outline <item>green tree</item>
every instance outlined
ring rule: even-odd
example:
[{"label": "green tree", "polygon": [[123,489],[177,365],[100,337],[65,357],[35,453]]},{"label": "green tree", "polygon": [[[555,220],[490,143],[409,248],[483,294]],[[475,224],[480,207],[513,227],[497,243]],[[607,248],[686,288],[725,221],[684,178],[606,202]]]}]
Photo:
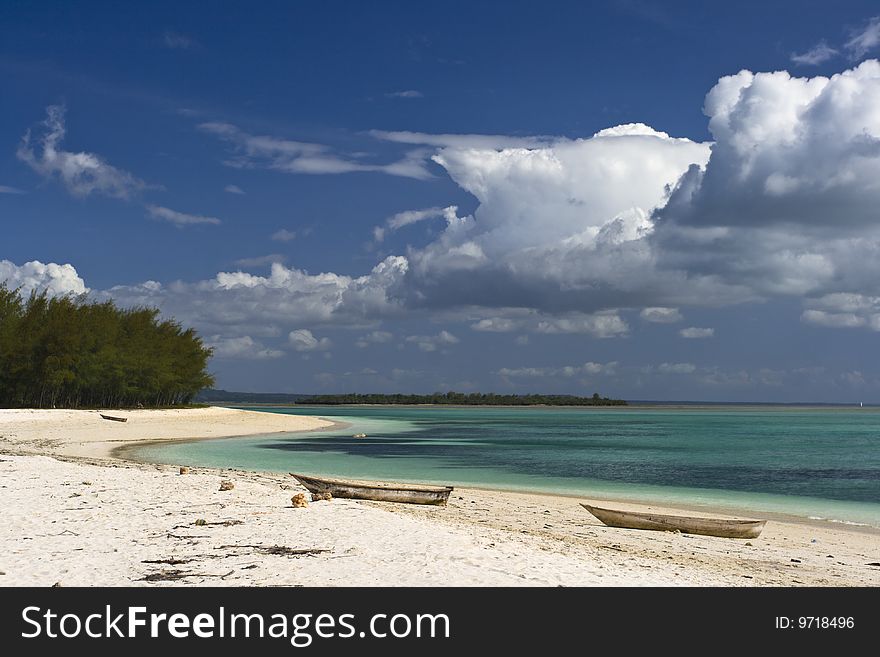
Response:
[{"label": "green tree", "polygon": [[206,367],[213,351],[206,347],[196,332],[172,320],[161,320],[157,308],[121,309],[111,302],[98,303],[74,296],[50,297],[45,293],[32,294],[25,300],[17,291],[0,284],[0,407],[89,407],[156,406],[189,403],[201,389],[212,386],[214,382]]}]

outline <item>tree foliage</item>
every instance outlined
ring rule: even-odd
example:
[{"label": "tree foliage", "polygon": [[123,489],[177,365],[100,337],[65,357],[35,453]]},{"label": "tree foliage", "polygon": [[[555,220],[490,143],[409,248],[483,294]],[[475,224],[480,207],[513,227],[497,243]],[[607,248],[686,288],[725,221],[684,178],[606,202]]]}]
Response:
[{"label": "tree foliage", "polygon": [[522,406],[549,405],[554,406],[608,406],[627,405],[627,401],[602,397],[597,392],[591,397],[580,397],[568,395],[542,395],[536,394],[518,395],[487,393],[472,393],[468,394],[451,391],[444,393],[439,392],[429,395],[383,394],[347,394],[317,395],[301,399],[296,403],[305,404],[337,405],[346,404],[387,404],[412,405],[425,404],[448,405],[489,405]]},{"label": "tree foliage", "polygon": [[96,303],[72,296],[50,297],[45,293],[33,294],[25,300],[17,291],[0,284],[0,407],[106,407],[165,406],[190,402],[198,391],[213,384],[213,378],[205,369],[212,352],[192,329],[184,329],[177,321],[160,319],[156,308],[120,309],[112,302]]}]

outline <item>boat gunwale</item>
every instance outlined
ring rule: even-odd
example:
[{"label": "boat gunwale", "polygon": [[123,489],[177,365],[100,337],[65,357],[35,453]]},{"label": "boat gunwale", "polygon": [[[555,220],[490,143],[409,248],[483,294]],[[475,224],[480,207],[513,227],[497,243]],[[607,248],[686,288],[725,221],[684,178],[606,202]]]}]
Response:
[{"label": "boat gunwale", "polygon": [[591,513],[593,509],[603,512],[615,514],[630,514],[646,520],[652,520],[649,516],[680,521],[694,521],[701,522],[734,524],[753,525],[759,523],[766,523],[766,520],[731,518],[704,517],[694,516],[685,516],[652,512],[635,511],[610,509],[586,504],[587,503],[578,503]]},{"label": "boat gunwale", "polygon": [[369,490],[386,491],[384,492],[398,490],[406,492],[425,493],[439,494],[450,493],[455,489],[451,486],[422,486],[410,484],[384,482],[362,483],[342,480],[322,478],[305,475],[301,475],[290,472],[288,474],[296,479],[303,485],[307,487],[304,480],[327,486],[336,486],[357,488]]}]

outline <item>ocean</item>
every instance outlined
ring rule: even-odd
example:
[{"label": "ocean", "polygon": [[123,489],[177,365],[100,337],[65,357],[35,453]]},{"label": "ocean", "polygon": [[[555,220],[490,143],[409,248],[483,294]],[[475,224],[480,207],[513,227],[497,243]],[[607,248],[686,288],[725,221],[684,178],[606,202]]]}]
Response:
[{"label": "ocean", "polygon": [[[350,425],[334,430],[144,446],[128,455],[142,461],[324,475],[351,478],[451,484],[477,487],[567,494],[600,499],[619,499],[728,508],[732,511],[762,511],[880,527],[880,409],[729,406],[586,408],[411,407],[293,407],[250,409],[270,412],[320,416]],[[367,433],[367,438],[355,439],[353,433]]]}]

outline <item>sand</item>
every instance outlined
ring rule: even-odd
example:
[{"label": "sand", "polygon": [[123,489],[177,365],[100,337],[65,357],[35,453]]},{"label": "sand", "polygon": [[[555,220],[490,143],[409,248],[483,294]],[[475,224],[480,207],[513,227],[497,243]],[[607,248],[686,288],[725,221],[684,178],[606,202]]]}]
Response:
[{"label": "sand", "polygon": [[[125,425],[106,421],[87,411],[0,411],[0,499],[5,513],[0,535],[0,585],[72,586],[199,585],[557,586],[620,585],[749,586],[753,585],[880,586],[880,549],[880,531],[790,518],[772,518],[760,538],[747,541],[606,528],[584,511],[574,498],[456,488],[446,508],[339,500],[312,502],[304,510],[291,507],[290,496],[303,490],[292,478],[275,474],[197,468],[181,476],[177,467],[134,463],[113,457],[113,447],[146,439],[176,440],[314,429],[331,423],[319,419],[214,408],[172,411],[136,411]],[[222,479],[235,483],[233,490],[220,491]]]},{"label": "sand", "polygon": [[194,409],[160,410],[106,411],[109,415],[127,418],[125,423],[103,420],[98,411],[60,410],[0,409],[0,449],[61,456],[98,457],[110,457],[115,448],[143,441],[162,441],[254,435],[319,429],[332,427],[334,422],[312,417],[249,411],[216,407]]}]

